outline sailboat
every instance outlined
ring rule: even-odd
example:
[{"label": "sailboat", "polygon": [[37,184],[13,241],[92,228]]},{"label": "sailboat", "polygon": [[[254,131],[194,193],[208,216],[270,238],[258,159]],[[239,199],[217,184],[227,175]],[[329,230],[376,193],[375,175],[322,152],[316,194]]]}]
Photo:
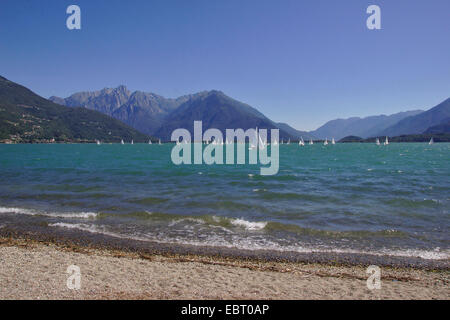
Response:
[{"label": "sailboat", "polygon": [[134,143],[134,141],[132,139],[131,142],[132,146]]},{"label": "sailboat", "polygon": [[148,144],[152,144],[151,140],[150,138]]},{"label": "sailboat", "polygon": [[429,142],[429,146],[430,145],[434,144],[434,140],[432,136]]},{"label": "sailboat", "polygon": [[265,144],[261,137],[261,136],[258,135],[259,139],[259,147],[260,149],[264,149],[265,148]]},{"label": "sailboat", "polygon": [[328,145],[328,142],[327,137],[324,142],[324,145]]},{"label": "sailboat", "polygon": [[96,144],[99,145],[102,143],[98,140],[96,140]]},{"label": "sailboat", "polygon": [[[250,140],[250,137],[249,140],[250,145],[248,149],[251,150],[255,149],[256,147],[257,146],[253,144]],[[255,143],[258,144],[258,129],[256,126],[255,135],[255,141],[256,139]]]},{"label": "sailboat", "polygon": [[300,146],[304,146],[305,144],[303,139],[302,136],[300,141],[299,139],[299,144]]},{"label": "sailboat", "polygon": [[158,144],[161,145],[161,139],[159,139]]},{"label": "sailboat", "polygon": [[122,138],[121,142],[122,146],[124,144],[124,140]]},{"label": "sailboat", "polygon": [[376,145],[380,145],[380,143],[379,138],[376,138]]},{"label": "sailboat", "polygon": [[334,146],[336,144],[335,141],[335,139],[333,137],[331,142]]},{"label": "sailboat", "polygon": [[309,144],[312,145],[314,144],[312,139],[311,138]]},{"label": "sailboat", "polygon": [[289,145],[290,143],[290,139],[289,137],[287,144]]},{"label": "sailboat", "polygon": [[384,143],[384,145],[388,145],[389,143],[387,135]]}]

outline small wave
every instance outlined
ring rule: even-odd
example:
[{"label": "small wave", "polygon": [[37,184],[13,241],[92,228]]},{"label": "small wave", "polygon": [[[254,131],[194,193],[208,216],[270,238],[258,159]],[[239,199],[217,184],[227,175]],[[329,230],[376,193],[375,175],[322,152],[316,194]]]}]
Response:
[{"label": "small wave", "polygon": [[387,255],[391,256],[404,257],[420,258],[428,260],[445,260],[450,258],[450,252],[447,250],[441,250],[438,248],[428,250],[412,249],[401,249],[397,250],[387,249],[381,249],[373,251],[356,250],[350,249],[305,247],[300,245],[292,245],[284,246],[267,239],[242,238],[233,240],[232,244],[219,237],[213,237],[201,241],[177,238],[165,238],[160,236],[156,237],[149,234],[145,235],[127,235],[114,232],[108,231],[105,226],[99,226],[84,224],[74,224],[58,222],[58,223],[49,224],[50,227],[59,227],[84,231],[97,234],[102,234],[117,238],[144,241],[149,241],[168,244],[183,244],[201,246],[215,247],[220,246],[248,250],[271,250],[285,252],[312,253],[322,253],[365,254],[380,256]]},{"label": "small wave", "polygon": [[[102,234],[117,238],[125,239],[129,239],[143,241],[148,241],[151,239],[146,239],[144,238],[126,235],[123,235],[118,233],[107,231],[104,227],[102,228],[99,227],[94,225],[82,224],[75,224],[59,222],[57,223],[53,223],[48,225],[48,226],[53,227],[57,227],[70,229],[74,229],[83,231],[96,234]],[[153,240],[156,241],[157,243],[157,240]]]},{"label": "small wave", "polygon": [[423,250],[413,249],[395,250],[391,250],[387,249],[381,250],[380,254],[391,255],[396,256],[417,257],[428,260],[444,260],[449,259],[450,255],[448,251],[446,252],[441,251],[440,248],[436,248],[433,250]]},{"label": "small wave", "polygon": [[243,227],[247,230],[261,230],[265,228],[267,224],[267,222],[252,222],[242,219],[231,219],[231,224],[236,226]]},{"label": "small wave", "polygon": [[427,208],[438,207],[442,204],[441,203],[438,199],[425,199],[427,198],[422,199],[400,198],[392,198],[388,199],[382,199],[381,201],[391,206],[393,206],[403,208],[420,208],[422,207]]},{"label": "small wave", "polygon": [[46,212],[29,209],[20,208],[16,208],[0,207],[0,213],[11,213],[27,215],[36,216],[58,217],[59,218],[79,218],[86,219],[95,218],[99,215],[94,212],[65,212],[67,213],[59,212]]}]

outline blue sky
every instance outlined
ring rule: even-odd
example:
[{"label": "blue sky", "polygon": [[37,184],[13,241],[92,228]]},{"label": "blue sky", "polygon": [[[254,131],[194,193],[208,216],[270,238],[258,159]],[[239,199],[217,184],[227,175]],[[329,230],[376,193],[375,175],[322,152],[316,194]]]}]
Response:
[{"label": "blue sky", "polygon": [[[150,91],[169,97],[213,89],[221,90],[232,97],[256,107],[273,120],[287,122],[298,129],[311,130],[334,118],[387,114],[419,108],[430,108],[450,96],[450,0],[398,0],[394,1],[336,0],[271,0],[166,0],[126,1],[110,0],[66,1],[0,0],[0,75],[22,84],[45,97],[53,95],[65,97],[77,91],[94,90],[125,84],[130,90]],[[71,31],[66,28],[66,9],[71,3],[81,6],[82,30]],[[366,29],[367,8],[371,3],[381,6],[382,31]]]}]

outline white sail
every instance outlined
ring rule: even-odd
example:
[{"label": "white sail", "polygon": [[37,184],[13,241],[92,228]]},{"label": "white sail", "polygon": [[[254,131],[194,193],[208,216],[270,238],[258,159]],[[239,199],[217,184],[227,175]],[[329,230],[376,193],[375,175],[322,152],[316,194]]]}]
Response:
[{"label": "white sail", "polygon": [[97,145],[100,145],[102,143],[98,140],[96,141]]},{"label": "white sail", "polygon": [[161,139],[159,139],[158,144],[161,145]]},{"label": "white sail", "polygon": [[328,145],[328,142],[327,137],[324,142],[324,145]]},{"label": "white sail", "polygon": [[303,138],[301,137],[300,141],[299,139],[299,144],[300,146],[304,146],[305,144]]},{"label": "white sail", "polygon": [[261,136],[258,135],[259,141],[259,147],[260,149],[264,149],[265,148],[265,144],[261,137]]},{"label": "white sail", "polygon": [[131,144],[134,144],[134,142],[135,141],[131,140]]},{"label": "white sail", "polygon": [[376,138],[376,145],[380,145],[380,142],[378,138]]},{"label": "white sail", "polygon": [[151,139],[150,139],[148,143],[148,144],[152,144]]},{"label": "white sail", "polygon": [[289,137],[287,144],[289,145],[290,143],[290,139]]},{"label": "white sail", "polygon": [[124,140],[122,138],[121,142],[122,146],[124,144]]},{"label": "white sail", "polygon": [[388,145],[389,143],[387,135],[384,143],[384,145]]},{"label": "white sail", "polygon": [[432,137],[429,142],[429,145],[431,145],[435,142],[434,141],[433,137]]},{"label": "white sail", "polygon": [[312,145],[314,144],[313,140],[311,138],[309,144]]},{"label": "white sail", "polygon": [[336,139],[332,138],[332,142],[330,142],[334,145],[335,144],[335,140]]}]

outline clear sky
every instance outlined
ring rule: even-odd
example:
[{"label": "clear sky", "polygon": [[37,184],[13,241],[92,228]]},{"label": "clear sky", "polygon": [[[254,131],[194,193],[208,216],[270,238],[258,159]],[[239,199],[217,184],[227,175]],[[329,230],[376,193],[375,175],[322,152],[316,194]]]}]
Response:
[{"label": "clear sky", "polygon": [[[55,95],[65,97],[77,91],[95,90],[124,84],[131,90],[149,91],[170,97],[206,90],[217,89],[234,98],[252,105],[275,121],[284,121],[301,130],[314,129],[330,119],[391,113],[419,108],[427,109],[450,97],[450,0],[341,0],[141,0],[89,0],[85,1],[69,0],[0,0],[0,75],[26,86],[44,97]],[[82,29],[69,31],[66,27],[66,9],[71,3],[81,6]],[[382,30],[367,30],[367,7],[372,4],[380,5]]]}]

